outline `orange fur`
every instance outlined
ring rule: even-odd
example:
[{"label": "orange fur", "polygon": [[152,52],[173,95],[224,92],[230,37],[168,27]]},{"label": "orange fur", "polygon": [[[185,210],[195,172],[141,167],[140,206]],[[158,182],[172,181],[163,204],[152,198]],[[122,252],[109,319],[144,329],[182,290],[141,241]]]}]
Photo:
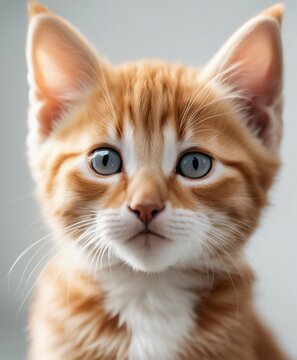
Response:
[{"label": "orange fur", "polygon": [[[31,122],[45,118],[47,130],[39,132],[30,127],[29,146],[29,159],[46,220],[59,236],[57,241],[66,251],[59,251],[40,277],[30,320],[30,360],[128,359],[129,348],[133,333],[119,320],[120,314],[115,315],[108,312],[106,305],[106,291],[96,276],[67,250],[73,240],[82,235],[85,228],[77,226],[69,236],[62,231],[83,220],[96,205],[103,209],[117,209],[127,203],[150,201],[168,203],[173,207],[202,213],[206,208],[210,211],[223,212],[236,231],[228,232],[228,242],[210,246],[210,257],[222,259],[227,272],[202,267],[181,269],[181,273],[212,279],[211,285],[188,289],[197,299],[193,313],[196,321],[175,360],[205,359],[230,360],[285,359],[272,336],[259,321],[253,309],[252,301],[253,273],[241,256],[242,245],[257,226],[262,208],[267,204],[267,194],[279,166],[278,156],[255,138],[233,101],[228,100],[220,87],[212,84],[193,69],[158,61],[145,61],[115,67],[98,59],[98,65],[87,71],[94,74],[89,91],[78,101],[80,105],[62,113],[62,120],[53,127],[49,120],[63,106],[69,105],[62,99],[51,99],[51,107],[45,107]],[[165,146],[164,129],[169,128],[174,130],[178,142],[190,141],[195,144],[194,149],[210,155],[221,163],[225,170],[223,175],[213,181],[199,185],[184,186],[173,171],[168,177],[162,169],[160,158]],[[117,139],[122,139],[128,120],[133,129],[133,141],[137,150],[135,156],[138,164],[143,162],[143,167],[131,175],[125,169],[116,183],[100,183],[100,176],[88,177],[75,164],[83,155],[86,168],[89,155],[94,149],[108,145],[111,131]],[[52,22],[60,19],[38,4],[29,3],[30,18],[49,16]],[[280,22],[283,10],[280,4],[259,15]],[[225,230],[222,222],[218,222],[214,229],[221,231]],[[133,270],[122,268],[130,277],[134,276]],[[281,114],[281,104],[277,104],[276,114]],[[94,58],[88,53],[84,59]],[[73,29],[62,29],[65,34]],[[280,126],[275,136],[280,137]]]}]

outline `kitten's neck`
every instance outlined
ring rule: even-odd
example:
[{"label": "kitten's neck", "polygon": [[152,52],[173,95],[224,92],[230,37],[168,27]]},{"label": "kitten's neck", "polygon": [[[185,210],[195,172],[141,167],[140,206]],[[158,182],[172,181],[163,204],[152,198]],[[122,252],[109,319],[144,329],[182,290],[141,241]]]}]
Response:
[{"label": "kitten's neck", "polygon": [[197,319],[195,309],[202,293],[211,288],[212,284],[211,277],[207,278],[194,271],[180,271],[172,270],[162,274],[153,274],[136,273],[122,267],[117,267],[109,271],[104,271],[99,274],[99,280],[106,292],[105,305],[107,311],[113,316],[117,316],[119,320],[119,325],[125,324],[131,336],[131,341],[129,349],[129,359],[138,359],[147,360],[155,358],[162,359],[173,359],[181,348],[189,333],[194,329]]}]

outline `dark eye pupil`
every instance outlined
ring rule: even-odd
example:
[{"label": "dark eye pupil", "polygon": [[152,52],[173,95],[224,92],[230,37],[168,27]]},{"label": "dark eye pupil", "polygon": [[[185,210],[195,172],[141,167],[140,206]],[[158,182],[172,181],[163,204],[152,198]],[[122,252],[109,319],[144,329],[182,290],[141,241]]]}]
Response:
[{"label": "dark eye pupil", "polygon": [[104,166],[108,166],[107,165],[109,159],[109,155],[107,154],[105,154],[102,159],[102,162]]},{"label": "dark eye pupil", "polygon": [[194,169],[197,170],[199,165],[199,162],[197,158],[195,157],[193,157],[192,164]]}]

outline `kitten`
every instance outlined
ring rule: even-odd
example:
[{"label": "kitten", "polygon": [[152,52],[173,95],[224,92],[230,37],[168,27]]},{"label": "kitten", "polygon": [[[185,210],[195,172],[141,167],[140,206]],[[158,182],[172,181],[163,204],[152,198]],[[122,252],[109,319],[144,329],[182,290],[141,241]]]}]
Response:
[{"label": "kitten", "polygon": [[40,275],[37,291],[30,318],[30,360],[114,359],[119,360],[225,360],[286,359],[272,336],[259,320],[253,309],[253,274],[242,254],[243,245],[256,228],[261,211],[267,202],[267,194],[279,166],[278,152],[282,125],[282,56],[280,30],[283,6],[278,4],[253,18],[237,31],[210,62],[201,71],[159,61],[143,61],[116,67],[99,58],[84,38],[68,23],[38,4],[29,3],[30,18],[27,47],[28,74],[30,93],[28,151],[30,164],[45,218],[53,232],[55,254]]}]

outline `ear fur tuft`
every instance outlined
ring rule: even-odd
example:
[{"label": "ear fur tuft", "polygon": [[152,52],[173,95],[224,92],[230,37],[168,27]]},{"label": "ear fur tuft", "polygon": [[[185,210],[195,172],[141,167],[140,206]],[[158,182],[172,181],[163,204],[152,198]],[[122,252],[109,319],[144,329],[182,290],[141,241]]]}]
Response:
[{"label": "ear fur tuft", "polygon": [[37,2],[34,1],[30,1],[27,6],[29,19],[30,19],[35,16],[41,14],[51,14],[51,13],[48,9]]},{"label": "ear fur tuft", "polygon": [[285,9],[285,5],[281,3],[278,3],[274,5],[263,11],[260,15],[261,16],[268,16],[274,18],[281,26],[283,16]]}]

